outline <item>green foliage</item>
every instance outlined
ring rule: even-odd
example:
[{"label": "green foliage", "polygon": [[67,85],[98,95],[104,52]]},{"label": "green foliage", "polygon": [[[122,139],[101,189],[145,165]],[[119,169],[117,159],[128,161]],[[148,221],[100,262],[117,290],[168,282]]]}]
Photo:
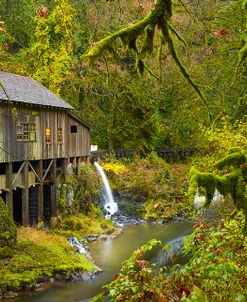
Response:
[{"label": "green foliage", "polygon": [[92,234],[111,233],[114,231],[114,227],[112,221],[104,219],[99,213],[99,209],[95,208],[94,207],[94,211],[92,211],[86,215],[80,213],[76,214],[65,215],[60,218],[57,225],[50,232],[60,234],[68,237],[72,233],[79,238]]},{"label": "green foliage", "polygon": [[16,243],[17,237],[17,233],[16,226],[11,215],[7,206],[4,202],[2,198],[0,198],[0,259],[13,256],[13,252],[12,250],[14,247]]},{"label": "green foliage", "polygon": [[128,163],[119,161],[114,162],[110,161],[103,164],[103,167],[111,183],[112,188],[124,194],[122,195],[131,193],[133,202],[140,200],[145,201],[145,211],[143,214],[145,219],[152,220],[173,217],[179,213],[185,205],[185,201],[179,195],[179,189],[177,186],[176,180],[171,172],[168,164],[154,153],[151,153],[148,157],[142,158],[137,157],[133,161]]},{"label": "green foliage", "polygon": [[[209,228],[202,219],[195,224],[193,233],[184,239],[183,253],[189,255],[189,259],[187,263],[179,267],[176,265],[169,269],[165,267],[159,270],[155,268],[155,265],[151,265],[146,261],[145,252],[143,254],[143,247],[133,253],[130,259],[123,263],[122,269],[113,281],[104,287],[104,292],[94,298],[94,302],[107,301],[169,301],[204,302],[213,301],[217,302],[232,301],[245,301],[247,296],[246,284],[247,280],[246,260],[247,254],[247,242],[246,237],[238,230],[241,223],[237,216],[237,220],[232,220],[229,222],[221,221],[217,227]],[[164,249],[169,250],[169,246],[164,246]],[[150,242],[145,245],[149,249]],[[156,240],[152,243],[159,244]]]},{"label": "green foliage", "polygon": [[[239,54],[239,65],[245,61],[247,57],[247,22],[245,22],[246,24],[246,28],[243,39],[244,46],[240,49]],[[247,1],[245,0],[243,0],[243,8],[247,13]]]},{"label": "green foliage", "polygon": [[61,214],[74,213],[79,213],[87,214],[95,211],[95,206],[98,202],[100,197],[100,193],[101,185],[99,177],[95,170],[93,166],[87,165],[83,165],[80,170],[80,177],[75,174],[67,175],[66,183],[60,186],[60,198],[58,204]]},{"label": "green foliage", "polygon": [[[142,20],[119,30],[101,40],[86,53],[82,57],[82,59],[89,59],[90,66],[92,66],[96,58],[100,57],[105,50],[113,54],[115,51],[114,46],[114,42],[117,38],[121,39],[122,43],[126,46],[128,50],[134,50],[136,54],[136,62],[135,66],[139,73],[139,74],[143,75],[145,69],[146,70],[153,75],[153,74],[142,59],[153,50],[154,33],[156,28],[160,31],[160,40],[161,44],[167,44],[171,56],[174,62],[183,76],[198,94],[203,101],[208,111],[210,117],[212,116],[207,102],[199,88],[194,82],[179,58],[176,49],[173,38],[170,31],[174,32],[173,28],[169,26],[172,15],[172,1],[170,0],[165,1],[161,0],[157,0],[154,7],[149,12]],[[144,38],[139,51],[137,44],[138,39],[144,32]],[[147,48],[147,43],[150,46]]]},{"label": "green foliage", "polygon": [[190,236],[186,238],[184,249],[191,257],[189,262],[176,274],[174,273],[170,281],[174,283],[177,288],[181,301],[245,301],[247,292],[245,285],[247,276],[247,272],[243,265],[246,260],[246,238],[239,231],[239,224],[234,220],[229,223],[221,222],[218,228],[214,229],[210,229],[202,222],[196,224],[194,232]]},{"label": "green foliage", "polygon": [[105,286],[104,285],[106,300],[102,294],[95,297],[92,301],[96,302],[105,301],[114,301],[118,302],[123,301],[158,301],[161,296],[161,287],[159,284],[160,280],[160,276],[158,277],[154,275],[155,270],[155,266],[150,265],[145,259],[146,254],[156,247],[161,246],[161,242],[154,239],[152,239],[140,248],[141,249],[136,250],[128,260],[124,262],[120,272],[116,277],[114,281]]},{"label": "green foliage", "polygon": [[28,50],[27,55],[30,60],[31,66],[29,74],[47,87],[55,93],[59,94],[63,83],[71,74],[70,67],[72,63],[73,43],[73,18],[76,12],[68,0],[54,0],[54,7],[48,14],[48,16],[44,16],[38,13],[35,19],[36,23],[36,28],[35,30],[31,48]]}]

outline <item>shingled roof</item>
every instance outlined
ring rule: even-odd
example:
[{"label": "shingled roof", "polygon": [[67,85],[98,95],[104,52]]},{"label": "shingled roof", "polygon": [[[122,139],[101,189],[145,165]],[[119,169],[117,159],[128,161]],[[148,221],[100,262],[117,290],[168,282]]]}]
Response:
[{"label": "shingled roof", "polygon": [[9,73],[0,71],[0,82],[4,87],[6,94],[0,85],[0,101],[7,101],[9,96],[11,101],[16,102],[45,106],[61,108],[68,109],[73,109],[73,107],[57,96],[41,84],[35,80],[31,78],[24,76]]}]

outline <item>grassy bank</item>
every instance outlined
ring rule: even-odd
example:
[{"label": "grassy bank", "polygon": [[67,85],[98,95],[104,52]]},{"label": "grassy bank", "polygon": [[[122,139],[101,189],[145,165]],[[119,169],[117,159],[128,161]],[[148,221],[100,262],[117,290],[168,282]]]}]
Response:
[{"label": "grassy bank", "polygon": [[86,258],[82,255],[78,254],[75,249],[69,244],[64,236],[53,234],[49,234],[45,231],[32,228],[24,228],[22,227],[18,229],[18,236],[17,243],[13,251],[13,257],[10,258],[0,259],[0,292],[3,292],[7,290],[16,290],[24,285],[30,285],[37,281],[46,277],[51,277],[57,274],[62,275],[68,275],[75,272],[91,272],[95,270],[94,265]]},{"label": "grassy bank", "polygon": [[[67,234],[74,234],[72,230],[67,230],[64,234],[54,233],[49,233],[44,230],[40,230],[33,228],[28,228],[20,227],[17,231],[17,241],[15,246],[13,249],[13,255],[12,257],[0,259],[0,292],[2,293],[6,291],[15,291],[28,286],[35,287],[36,282],[42,281],[54,277],[67,276],[68,279],[73,273],[92,272],[96,270],[95,266],[84,256],[77,253],[75,248],[70,245],[67,240]],[[101,218],[99,221],[95,220],[95,225],[89,224],[86,229],[77,232],[77,235],[82,234],[88,234],[98,232],[104,232],[105,229],[99,226],[103,223]],[[89,217],[86,217],[83,223],[83,217],[76,217],[77,226],[87,225]]]},{"label": "grassy bank", "polygon": [[71,275],[76,273],[91,272],[96,270],[95,266],[84,256],[77,253],[76,249],[69,244],[67,240],[68,235],[73,234],[79,238],[91,234],[96,233],[113,232],[112,223],[101,217],[92,217],[81,214],[68,216],[56,227],[49,231],[42,229],[18,227],[17,232],[17,242],[13,249],[13,256],[0,259],[0,293],[7,291],[16,291],[25,287],[35,287],[36,283],[45,280],[49,280],[50,277],[60,278],[62,275],[65,279],[71,277]]}]

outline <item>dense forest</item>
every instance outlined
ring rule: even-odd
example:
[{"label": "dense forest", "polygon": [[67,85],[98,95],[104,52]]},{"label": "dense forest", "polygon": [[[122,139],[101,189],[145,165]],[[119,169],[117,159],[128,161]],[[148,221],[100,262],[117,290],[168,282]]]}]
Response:
[{"label": "dense forest", "polygon": [[169,21],[169,33],[175,53],[164,39],[159,23],[148,26],[136,35],[130,31],[130,37],[125,36],[112,40],[106,49],[98,53],[98,58],[94,58],[93,68],[88,68],[86,56],[87,50],[109,34],[132,25],[146,17],[154,8],[153,1],[3,1],[0,9],[1,23],[1,70],[32,76],[75,107],[79,115],[92,125],[92,143],[98,145],[102,149],[132,148],[147,152],[158,147],[191,146],[203,147],[208,144],[208,131],[220,131],[226,128],[236,130],[245,119],[246,111],[246,65],[244,60],[246,56],[246,14],[245,1],[174,1],[172,14]]},{"label": "dense forest", "polygon": [[[112,151],[112,156],[102,164],[110,180],[112,188],[125,196],[131,196],[131,201],[144,204],[138,215],[149,221],[169,221],[180,215],[194,221],[194,231],[184,241],[183,253],[190,256],[190,261],[183,266],[164,267],[157,271],[145,258],[145,254],[161,243],[155,239],[141,247],[125,262],[115,280],[104,287],[103,293],[95,297],[93,301],[186,301],[190,302],[225,301],[246,301],[247,271],[246,267],[247,197],[246,191],[247,173],[247,81],[247,0],[241,0],[79,0],[1,0],[0,13],[0,70],[32,77],[73,106],[77,114],[91,125],[91,144],[98,145],[99,149]],[[8,235],[0,237],[7,245],[7,249],[0,251],[3,277],[0,282],[0,293],[12,289],[13,282],[17,287],[24,283],[31,284],[43,275],[52,276],[56,273],[83,269],[93,271],[92,264],[73,256],[61,238],[72,233],[79,237],[102,232],[113,233],[117,230],[112,222],[103,218],[98,207],[100,184],[93,167],[85,167],[80,177],[67,179],[67,186],[75,186],[74,206],[69,208],[65,199],[61,198],[58,202],[60,214],[58,224],[47,233],[42,227],[27,232],[22,228],[16,230],[2,202],[0,220],[6,220],[8,225],[3,231]],[[158,148],[182,148],[196,149],[195,155],[184,163],[168,164],[154,153]],[[212,225],[205,222],[201,211],[192,207],[196,195],[204,195],[204,206],[211,206],[215,192],[219,192],[223,200],[216,213]],[[119,161],[114,158],[114,149],[134,149],[136,156],[132,159]],[[51,265],[52,257],[46,256],[47,240],[52,244],[50,252],[58,258],[56,268]],[[40,254],[39,264],[26,256]],[[61,251],[58,242],[66,252],[65,258],[60,259]],[[32,275],[24,274],[25,267],[32,271]],[[46,267],[40,266],[43,261]]]}]

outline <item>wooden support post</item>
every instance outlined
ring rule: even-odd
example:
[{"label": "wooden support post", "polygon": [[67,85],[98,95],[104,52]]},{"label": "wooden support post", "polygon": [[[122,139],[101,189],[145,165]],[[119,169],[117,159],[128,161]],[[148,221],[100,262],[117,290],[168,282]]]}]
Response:
[{"label": "wooden support post", "polygon": [[22,223],[25,227],[29,225],[29,199],[28,180],[28,168],[29,166],[27,161],[26,161],[23,168],[22,173],[22,179],[24,187],[22,190]]},{"label": "wooden support post", "polygon": [[10,162],[6,164],[6,170],[5,168],[6,174],[6,187],[9,191],[7,192],[6,201],[7,204],[10,212],[13,217],[13,190],[12,179],[13,177],[12,162]]},{"label": "wooden support post", "polygon": [[65,183],[66,179],[67,168],[68,162],[67,164],[67,159],[63,158],[65,159],[62,159],[61,166],[61,177],[62,183]]},{"label": "wooden support post", "polygon": [[52,217],[56,217],[57,215],[57,187],[56,170],[56,159],[54,159],[52,164],[51,167],[51,179],[52,183],[51,188],[51,213]]},{"label": "wooden support post", "polygon": [[86,165],[89,165],[90,163],[90,158],[91,157],[87,156],[86,155],[85,160]]},{"label": "wooden support post", "polygon": [[38,175],[40,179],[39,183],[38,192],[38,222],[42,222],[43,220],[44,203],[43,188],[43,160],[39,160],[38,165]]},{"label": "wooden support post", "polygon": [[81,167],[81,163],[82,159],[83,158],[79,157],[77,159],[77,175],[80,176],[81,174],[81,170],[80,172]]}]

